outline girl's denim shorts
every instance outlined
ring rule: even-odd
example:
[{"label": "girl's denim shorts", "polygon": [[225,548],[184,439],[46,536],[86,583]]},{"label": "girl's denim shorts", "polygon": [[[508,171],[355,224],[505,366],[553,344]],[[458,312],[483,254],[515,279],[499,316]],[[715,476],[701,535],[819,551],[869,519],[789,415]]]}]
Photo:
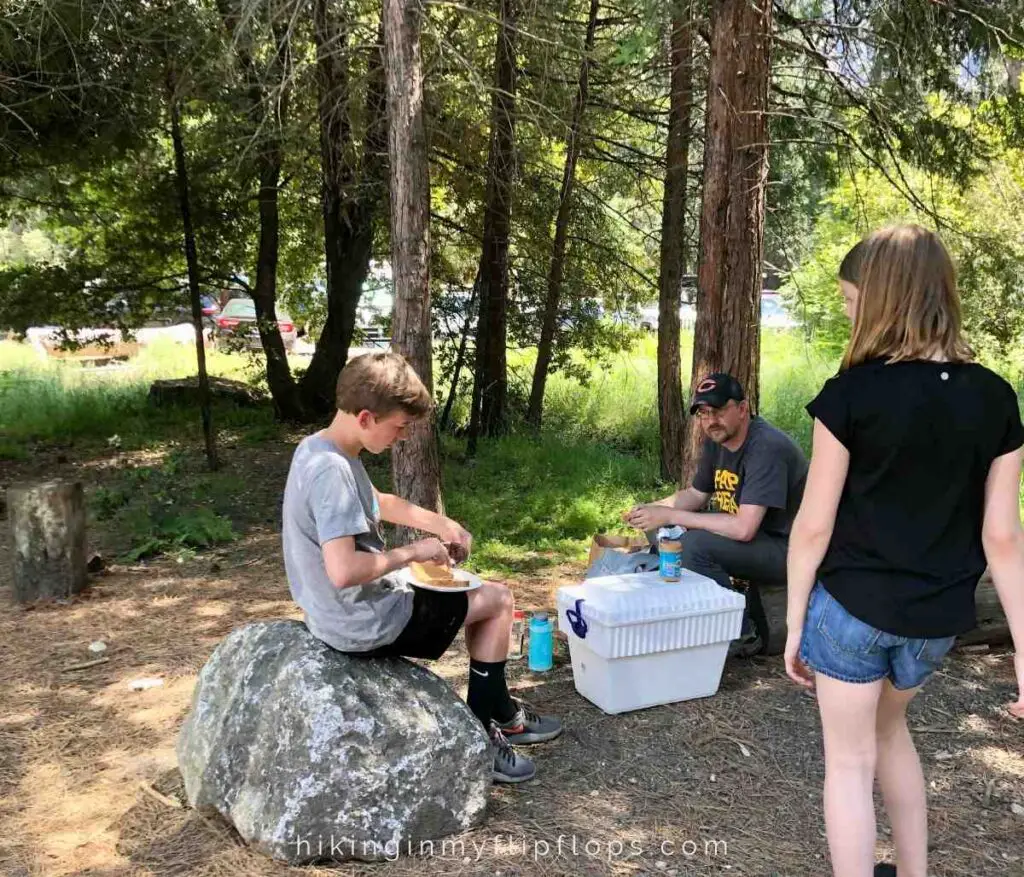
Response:
[{"label": "girl's denim shorts", "polygon": [[955,637],[916,639],[898,636],[881,631],[851,615],[818,583],[812,591],[801,642],[800,657],[808,667],[825,676],[852,683],[870,683],[888,677],[895,689],[904,690],[920,686],[938,667],[955,642]]}]

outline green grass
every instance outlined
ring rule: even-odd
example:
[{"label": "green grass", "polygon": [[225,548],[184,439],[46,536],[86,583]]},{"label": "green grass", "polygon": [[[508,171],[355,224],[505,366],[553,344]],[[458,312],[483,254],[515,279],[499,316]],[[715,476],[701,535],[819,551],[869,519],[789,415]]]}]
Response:
[{"label": "green grass", "polygon": [[[447,512],[467,525],[477,537],[473,566],[488,574],[531,573],[560,562],[584,560],[593,533],[620,528],[619,514],[633,503],[663,496],[673,488],[659,482],[656,339],[648,335],[629,351],[593,368],[585,385],[556,373],[549,379],[543,430],[538,438],[521,431],[498,440],[481,442],[476,459],[466,460],[464,441],[446,435],[443,445],[444,487]],[[194,351],[171,344],[149,347],[123,371],[103,372],[39,359],[29,347],[6,342],[0,344],[0,460],[26,459],[28,441],[102,443],[118,435],[123,449],[147,447],[165,451],[161,465],[136,469],[119,481],[91,491],[91,512],[125,537],[125,550],[133,557],[156,551],[196,550],[218,540],[234,538],[235,529],[255,520],[245,485],[228,473],[200,473],[202,446],[198,413],[187,409],[156,409],[147,404],[148,385],[156,377],[179,377],[194,373]],[[762,337],[761,413],[809,450],[811,423],[803,408],[838,366],[794,333],[765,332]],[[269,406],[250,410],[227,406],[214,412],[220,440],[244,449],[281,439],[287,432],[273,421]],[[254,364],[244,357],[214,352],[209,357],[210,373],[255,381]],[[389,490],[389,462],[386,456],[367,460],[371,477],[380,489]],[[514,384],[532,371],[532,351],[509,357]],[[683,386],[688,388],[693,334],[682,335]],[[255,503],[264,520],[266,500]]]},{"label": "green grass", "polygon": [[[466,523],[478,537],[474,561],[483,572],[529,572],[548,564],[584,559],[593,533],[620,528],[619,514],[633,503],[660,497],[674,489],[659,480],[656,339],[652,336],[642,339],[635,349],[594,370],[585,386],[555,373],[548,383],[542,434],[537,440],[520,434],[481,444],[475,462],[464,461],[462,442],[446,442],[445,491],[448,512]],[[792,435],[809,453],[811,422],[804,409],[839,363],[824,358],[794,333],[765,332],[762,337],[761,414]],[[682,335],[683,384],[687,388],[692,351],[692,334]],[[531,366],[526,355],[513,364],[520,369]]]},{"label": "green grass", "polygon": [[632,353],[619,355],[605,366],[594,369],[590,379],[585,386],[556,372],[549,381],[546,392],[543,424],[545,435],[554,436],[569,444],[598,442],[624,451],[648,455],[658,453],[657,380],[656,343],[644,338]]},{"label": "green grass", "polygon": [[88,491],[88,507],[92,521],[101,523],[110,534],[111,546],[122,561],[133,562],[158,554],[185,554],[234,540],[237,536],[233,522],[245,519],[250,509],[240,500],[245,486],[241,478],[230,472],[209,472],[205,467],[201,449],[170,448],[159,464],[118,469],[108,475],[107,483]]},{"label": "green grass", "polygon": [[792,436],[808,454],[810,453],[812,422],[804,407],[816,396],[827,379],[837,373],[839,360],[824,357],[812,347],[803,343],[796,336],[786,333],[766,333],[763,342],[760,405],[760,413],[769,421]]},{"label": "green grass", "polygon": [[[33,440],[66,444],[76,440],[99,441],[118,436],[123,449],[144,447],[160,437],[187,436],[200,428],[195,412],[150,407],[147,400],[148,389],[154,379],[186,377],[195,373],[195,351],[190,347],[167,342],[146,347],[126,368],[98,369],[41,357],[28,345],[0,341],[0,457],[12,458],[9,449]],[[246,358],[208,351],[208,366],[211,374],[253,381],[255,376],[252,364]],[[242,410],[228,406],[219,411],[218,426],[242,425],[252,427],[270,424],[269,412],[262,409]]]},{"label": "green grass", "polygon": [[[477,537],[474,566],[487,573],[531,572],[555,564],[584,558],[593,533],[620,528],[619,514],[633,503],[665,495],[672,487],[659,483],[656,338],[647,335],[633,349],[592,368],[585,385],[557,373],[548,382],[543,431],[538,438],[522,433],[481,443],[476,459],[466,460],[464,442],[447,436],[444,443],[444,488],[448,513],[467,524]],[[135,469],[118,483],[91,491],[91,512],[124,536],[126,556],[136,558],[160,551],[195,549],[235,534],[227,520],[244,521],[242,488],[223,473],[196,476],[182,483],[186,447],[201,454],[200,424],[196,411],[152,408],[146,398],[153,379],[181,377],[194,373],[194,353],[189,346],[158,344],[147,348],[124,370],[96,370],[40,358],[29,346],[3,342],[0,353],[0,459],[25,459],[27,441],[105,443],[117,435],[122,449],[149,448],[168,450],[160,467]],[[794,334],[766,332],[762,340],[762,413],[808,446],[811,424],[802,408],[835,368]],[[214,412],[221,438],[248,448],[283,437],[268,408],[249,410],[225,407]],[[258,382],[258,367],[247,357],[210,352],[208,363],[211,374]],[[514,382],[532,373],[532,350],[510,357]],[[386,490],[390,481],[387,457],[368,461],[374,483]],[[688,387],[693,334],[682,335],[683,382]]]},{"label": "green grass", "polygon": [[[545,432],[556,435],[567,441],[599,442],[621,449],[652,456],[658,453],[657,374],[656,339],[653,335],[642,339],[634,350],[617,357],[605,366],[595,370],[589,383],[584,386],[556,374],[549,382],[545,403]],[[824,357],[795,333],[767,331],[762,334],[761,391],[760,413],[773,423],[791,434],[809,451],[811,423],[803,408],[816,394],[826,379],[837,372],[838,362]],[[683,333],[681,348],[684,393],[688,393],[690,364],[692,360],[692,333]]]},{"label": "green grass", "polygon": [[585,554],[592,534],[617,527],[620,513],[635,501],[657,492],[657,463],[653,457],[627,454],[599,443],[569,443],[549,434],[535,440],[516,435],[483,444],[474,462],[461,458],[462,446],[446,442],[445,492],[447,513],[466,524],[478,537],[473,561],[476,568],[487,573],[530,572],[550,564],[579,559]]}]

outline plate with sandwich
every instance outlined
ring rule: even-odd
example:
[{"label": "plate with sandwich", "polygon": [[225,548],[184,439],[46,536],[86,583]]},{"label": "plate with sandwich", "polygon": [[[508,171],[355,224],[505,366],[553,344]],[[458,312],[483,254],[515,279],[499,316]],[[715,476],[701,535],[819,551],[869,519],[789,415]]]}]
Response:
[{"label": "plate with sandwich", "polygon": [[413,562],[400,571],[400,575],[412,586],[436,591],[448,592],[469,591],[480,587],[482,583],[480,578],[464,570],[430,562]]}]

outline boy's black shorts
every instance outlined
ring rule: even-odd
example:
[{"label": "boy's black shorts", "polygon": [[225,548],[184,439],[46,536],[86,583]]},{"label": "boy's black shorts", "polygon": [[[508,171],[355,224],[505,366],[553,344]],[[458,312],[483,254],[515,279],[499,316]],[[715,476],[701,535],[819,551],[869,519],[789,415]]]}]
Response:
[{"label": "boy's black shorts", "polygon": [[445,592],[414,588],[413,610],[410,619],[394,642],[367,651],[346,653],[356,657],[405,657],[437,660],[447,651],[465,620],[468,610],[468,597],[465,591]]}]

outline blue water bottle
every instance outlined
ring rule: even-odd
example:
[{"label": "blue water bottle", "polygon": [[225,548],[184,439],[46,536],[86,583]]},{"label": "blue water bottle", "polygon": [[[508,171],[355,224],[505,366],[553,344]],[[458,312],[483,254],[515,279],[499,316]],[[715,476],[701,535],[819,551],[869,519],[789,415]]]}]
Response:
[{"label": "blue water bottle", "polygon": [[528,668],[532,671],[539,672],[551,670],[553,666],[553,625],[546,613],[540,612],[533,614],[529,624]]}]

